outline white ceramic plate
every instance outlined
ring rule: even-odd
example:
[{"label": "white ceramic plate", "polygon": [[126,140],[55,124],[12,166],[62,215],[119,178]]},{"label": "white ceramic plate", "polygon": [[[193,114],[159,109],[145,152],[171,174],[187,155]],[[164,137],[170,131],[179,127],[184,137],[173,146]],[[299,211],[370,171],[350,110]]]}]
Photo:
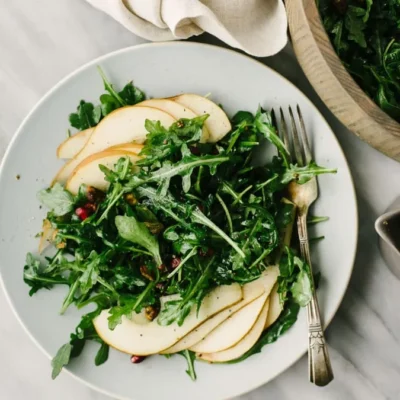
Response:
[{"label": "white ceramic plate", "polygon": [[[320,113],[300,91],[277,73],[250,58],[235,52],[212,46],[189,43],[169,43],[144,45],[121,50],[98,59],[82,67],[55,86],[39,103],[24,121],[14,138],[3,161],[0,177],[0,232],[1,276],[9,301],[17,316],[31,337],[48,357],[52,357],[60,346],[66,342],[79,320],[80,313],[72,308],[62,318],[58,313],[66,288],[61,286],[50,291],[42,290],[30,299],[22,277],[26,251],[36,251],[37,245],[35,234],[39,231],[45,214],[36,200],[36,192],[49,184],[61,163],[54,154],[58,145],[64,138],[68,127],[68,116],[76,107],[80,99],[96,102],[104,87],[95,66],[101,65],[112,83],[119,87],[132,80],[151,97],[167,97],[182,92],[211,93],[214,101],[221,103],[229,114],[242,109],[255,111],[260,104],[266,108],[300,104],[312,140],[318,164],[338,168],[338,174],[319,178],[321,195],[314,209],[315,215],[330,215],[330,221],[317,226],[315,235],[325,235],[327,239],[313,246],[313,256],[323,275],[319,293],[322,314],[327,324],[332,319],[344,295],[352,270],[356,247],[357,229],[357,213],[354,189],[346,160],[334,135]],[[93,388],[118,398],[139,400],[152,399],[226,399],[245,393],[271,380],[291,365],[305,352],[307,345],[307,331],[304,311],[296,325],[274,344],[264,347],[263,351],[242,363],[231,365],[210,365],[198,362],[196,366],[198,379],[194,384],[185,373],[186,366],[183,358],[179,356],[169,359],[159,356],[152,357],[139,365],[132,365],[128,356],[111,350],[108,362],[98,368],[94,366],[94,355],[98,345],[89,344],[81,357],[73,361],[67,369],[70,373]]]}]

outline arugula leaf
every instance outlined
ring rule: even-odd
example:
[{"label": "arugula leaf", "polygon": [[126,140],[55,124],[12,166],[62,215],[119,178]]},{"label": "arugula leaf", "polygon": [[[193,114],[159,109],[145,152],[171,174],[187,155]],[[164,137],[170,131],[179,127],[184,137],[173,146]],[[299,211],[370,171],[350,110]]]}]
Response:
[{"label": "arugula leaf", "polygon": [[101,261],[100,257],[93,251],[88,258],[89,262],[85,265],[85,269],[83,273],[78,280],[81,292],[84,295],[88,293],[96,284],[100,273],[99,269],[99,265]]},{"label": "arugula leaf", "polygon": [[290,248],[286,247],[286,252],[282,257],[279,264],[280,274],[278,278],[278,292],[280,295],[281,301],[285,301],[288,297],[289,292],[292,296],[292,299],[298,304],[303,307],[309,303],[311,299],[313,290],[314,290],[309,266],[302,260],[298,257],[294,255],[293,251]]},{"label": "arugula leaf", "polygon": [[127,84],[124,87],[119,93],[120,98],[123,100],[126,105],[134,105],[141,102],[145,100],[145,94],[140,89],[133,85],[132,81]]},{"label": "arugula leaf", "polygon": [[290,159],[288,151],[283,143],[279,137],[275,128],[272,123],[271,114],[263,111],[260,107],[256,114],[254,121],[254,126],[256,130],[262,134],[264,138],[271,142],[278,150],[286,166],[289,166],[289,159]]},{"label": "arugula leaf", "polygon": [[214,174],[218,165],[225,162],[230,161],[230,157],[226,156],[214,157],[216,156],[206,156],[200,157],[185,155],[182,160],[174,164],[165,162],[161,168],[150,174],[145,178],[141,178],[135,175],[134,174],[133,179],[129,186],[134,189],[144,184],[152,182],[161,182],[159,193],[160,196],[164,196],[168,190],[171,178],[178,175],[183,176],[183,190],[188,193],[191,185],[190,180],[185,183],[185,178],[190,177],[194,169],[195,168],[201,166],[209,166],[213,174]]},{"label": "arugula leaf", "polygon": [[123,238],[132,242],[140,245],[148,250],[152,254],[158,265],[162,264],[159,248],[158,240],[151,234],[149,230],[144,223],[139,222],[133,216],[129,217],[125,216],[117,216],[115,219],[115,224],[118,230],[119,235]]},{"label": "arugula leaf", "polygon": [[68,284],[68,281],[60,275],[51,273],[46,273],[42,270],[40,265],[40,261],[35,259],[31,253],[28,253],[26,257],[26,263],[23,274],[24,282],[31,287],[29,293],[30,297],[42,288],[49,289],[55,284]]},{"label": "arugula leaf", "polygon": [[195,303],[195,299],[191,299],[191,300],[184,302],[181,300],[174,300],[166,302],[158,317],[157,321],[159,325],[164,326],[172,324],[173,322],[177,322],[179,326],[182,326],[186,317],[187,317]]},{"label": "arugula leaf", "polygon": [[69,117],[69,121],[72,127],[80,130],[84,130],[95,126],[99,123],[102,114],[100,105],[95,107],[92,103],[88,103],[83,100],[81,100],[78,107],[76,113],[71,113]]},{"label": "arugula leaf", "polygon": [[69,343],[66,343],[59,349],[55,357],[52,359],[51,364],[53,369],[52,372],[52,379],[54,380],[60,373],[63,367],[69,363],[73,346]]},{"label": "arugula leaf", "polygon": [[112,99],[104,97],[102,103],[104,104],[108,104],[108,111],[115,105],[115,109],[124,106],[137,104],[145,99],[144,93],[133,85],[133,81],[126,84],[122,91],[118,92],[115,90],[113,85],[109,82],[102,69],[98,67],[99,74],[101,75],[104,85],[105,90],[108,92]]},{"label": "arugula leaf", "polygon": [[104,342],[103,342],[100,347],[95,357],[95,365],[98,366],[102,364],[108,360],[109,350],[109,345]]},{"label": "arugula leaf", "polygon": [[291,181],[295,181],[300,184],[304,184],[314,177],[318,175],[330,173],[336,173],[338,169],[330,169],[323,167],[318,166],[313,160],[310,164],[303,167],[300,167],[296,165],[290,165],[282,176],[281,181],[282,184],[287,184],[291,182]]},{"label": "arugula leaf", "polygon": [[188,215],[192,222],[206,226],[212,230],[216,233],[234,248],[239,255],[243,258],[245,258],[245,254],[235,242],[220,228],[207,217],[202,213],[200,209],[189,209],[182,204],[180,204],[174,200],[170,193],[163,197],[159,196],[155,189],[148,187],[139,187],[137,191],[140,197],[148,197],[153,201],[155,205],[160,206],[164,205],[169,208],[175,208],[184,215]]},{"label": "arugula leaf", "polygon": [[53,187],[39,191],[37,195],[38,200],[46,207],[56,216],[63,216],[68,213],[72,211],[74,206],[74,197],[67,191],[57,182]]},{"label": "arugula leaf", "polygon": [[364,33],[366,27],[365,22],[365,18],[368,18],[365,9],[358,7],[353,6],[349,6],[346,15],[345,21],[345,25],[349,32],[348,36],[349,40],[353,40],[363,48],[365,48],[367,45]]},{"label": "arugula leaf", "polygon": [[188,368],[186,371],[187,375],[188,374],[192,381],[195,381],[197,378],[194,366],[194,363],[196,359],[195,353],[189,350],[185,350],[178,353],[179,354],[181,355],[186,359]]}]

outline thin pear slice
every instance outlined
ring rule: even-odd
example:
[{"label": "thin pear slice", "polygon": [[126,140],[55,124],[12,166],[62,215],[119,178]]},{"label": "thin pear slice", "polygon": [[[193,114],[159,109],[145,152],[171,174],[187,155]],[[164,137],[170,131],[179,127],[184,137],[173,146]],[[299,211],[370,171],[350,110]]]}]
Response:
[{"label": "thin pear slice", "polygon": [[85,130],[84,130],[73,135],[68,138],[61,143],[57,149],[57,157],[61,159],[70,159],[76,156],[82,149],[93,132],[95,128],[90,128]]},{"label": "thin pear slice", "polygon": [[183,338],[178,343],[166,350],[161,354],[169,354],[176,353],[189,348],[193,346],[207,336],[209,333],[226,320],[233,314],[264,294],[265,292],[263,285],[256,281],[244,285],[242,288],[243,292],[243,299],[234,305],[220,312],[206,321]]},{"label": "thin pear slice", "polygon": [[51,224],[51,223],[48,219],[44,219],[43,221],[41,237],[40,238],[39,246],[38,251],[40,255],[50,244],[53,237],[55,231]]},{"label": "thin pear slice", "polygon": [[268,297],[265,293],[264,294],[229,317],[228,319],[218,326],[200,342],[190,348],[190,350],[200,353],[212,353],[222,351],[233,346],[237,343],[249,332],[256,321]]},{"label": "thin pear slice", "polygon": [[234,346],[230,348],[223,351],[209,354],[196,354],[197,358],[210,362],[214,363],[219,362],[225,362],[236,359],[240,357],[253,347],[253,346],[258,340],[262,334],[269,309],[269,299],[267,299],[261,312],[256,322],[252,328],[245,337]]},{"label": "thin pear slice", "polygon": [[[159,353],[170,347],[177,342],[184,336],[206,320],[222,310],[240,301],[242,297],[242,291],[240,285],[236,284],[219,286],[215,289],[205,296],[198,312],[195,304],[189,313],[181,327],[176,322],[170,325],[164,326],[158,324],[158,318],[152,321],[147,320],[142,314],[137,314],[133,313],[132,319],[122,318],[122,323],[117,326],[113,331],[108,328],[108,311],[104,310],[93,322],[98,335],[109,345],[125,353],[144,356]],[[164,305],[172,297],[162,299],[161,309],[163,309]]]},{"label": "thin pear slice", "polygon": [[276,283],[270,294],[270,304],[268,313],[268,317],[267,317],[264,329],[266,329],[274,323],[278,318],[282,310],[282,305],[278,291],[278,283]]},{"label": "thin pear slice", "polygon": [[161,110],[154,108],[142,106],[128,106],[116,110],[107,115],[96,127],[83,148],[75,157],[67,162],[54,178],[53,183],[58,182],[64,185],[74,170],[85,158],[102,151],[112,146],[129,142],[144,143],[148,132],[145,127],[145,121],[148,120],[160,121],[161,125],[167,128],[175,122],[175,118]]},{"label": "thin pear slice", "polygon": [[88,186],[92,186],[102,191],[106,191],[109,185],[109,182],[105,180],[104,174],[98,166],[103,165],[110,169],[113,169],[115,165],[121,157],[129,157],[129,158],[133,164],[141,158],[138,155],[124,150],[107,150],[88,157],[78,165],[66,183],[65,187],[71,194],[77,194],[81,185],[85,184]]},{"label": "thin pear slice", "polygon": [[123,150],[131,152],[137,154],[139,154],[143,147],[143,145],[142,144],[134,143],[126,143],[122,144],[119,144],[108,148],[105,150]]},{"label": "thin pear slice", "polygon": [[217,142],[223,138],[226,134],[230,132],[232,128],[229,119],[221,107],[210,100],[202,96],[194,94],[183,94],[170,98],[170,99],[184,106],[189,108],[198,115],[209,114],[208,118],[205,122],[205,126],[207,127],[209,134],[208,142],[213,143]]},{"label": "thin pear slice", "polygon": [[[168,113],[176,119],[181,119],[185,118],[188,119],[192,119],[199,116],[189,108],[175,101],[168,99],[150,99],[139,103],[139,106],[144,106],[153,107],[159,109]],[[209,137],[209,133],[205,124],[203,128],[202,142],[206,142]]]},{"label": "thin pear slice", "polygon": [[255,281],[263,285],[265,292],[262,296],[252,302],[235,313],[209,333],[205,338],[190,348],[191,351],[202,353],[212,353],[222,351],[233,346],[237,343],[249,332],[256,321],[276,281],[279,274],[279,268],[276,266],[271,266],[265,271],[259,279]]}]

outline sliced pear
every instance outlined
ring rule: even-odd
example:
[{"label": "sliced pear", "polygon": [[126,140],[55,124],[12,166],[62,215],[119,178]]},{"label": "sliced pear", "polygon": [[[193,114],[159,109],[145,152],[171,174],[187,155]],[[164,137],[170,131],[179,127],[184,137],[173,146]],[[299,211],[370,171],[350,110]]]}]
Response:
[{"label": "sliced pear", "polygon": [[249,332],[256,321],[268,297],[265,293],[264,294],[229,317],[228,319],[218,326],[202,340],[198,343],[190,348],[191,351],[202,353],[212,353],[222,351],[233,346],[237,343]]},{"label": "sliced pear", "polygon": [[259,279],[255,281],[263,285],[265,293],[261,296],[232,315],[208,334],[205,338],[190,348],[190,350],[200,353],[212,353],[222,351],[233,346],[237,343],[249,332],[256,321],[276,281],[279,274],[279,268],[276,266],[271,266],[265,271]]},{"label": "sliced pear", "polygon": [[213,143],[217,142],[223,138],[232,128],[229,119],[221,107],[205,97],[194,94],[184,94],[169,98],[184,106],[189,108],[198,115],[209,114],[208,119],[204,122],[209,132],[209,137],[207,141]]},{"label": "sliced pear", "polygon": [[[147,320],[143,314],[133,314],[132,319],[122,318],[122,323],[117,326],[113,331],[108,328],[108,311],[104,310],[93,322],[98,335],[109,345],[125,353],[137,355],[147,355],[159,353],[164,350],[170,347],[177,342],[184,336],[206,320],[222,310],[240,301],[242,297],[242,291],[240,285],[236,284],[219,286],[206,296],[205,296],[198,312],[195,304],[181,327],[176,323],[166,326],[159,325],[157,317],[154,321]],[[162,298],[161,310],[164,305],[172,297]]]},{"label": "sliced pear", "polygon": [[86,143],[88,139],[93,132],[95,128],[90,128],[85,130],[84,130],[73,135],[68,138],[61,143],[57,149],[57,157],[63,159],[70,159],[76,156],[82,149]]},{"label": "sliced pear", "polygon": [[[56,237],[58,230],[53,228],[51,222],[47,219],[46,218],[43,222],[39,245],[38,250],[39,254],[43,253],[44,251],[48,246],[56,241]],[[60,249],[65,248],[66,244],[65,242],[61,242],[57,243],[56,248]]]},{"label": "sliced pear", "polygon": [[265,325],[264,329],[266,329],[274,323],[278,318],[282,310],[282,305],[278,291],[278,283],[276,283],[270,294],[270,302],[268,314]]},{"label": "sliced pear", "polygon": [[55,231],[50,222],[48,219],[44,219],[43,221],[41,237],[40,238],[39,246],[38,251],[40,255],[50,244],[53,237]]},{"label": "sliced pear", "polygon": [[240,357],[253,347],[260,337],[263,331],[266,319],[268,315],[269,307],[269,298],[265,303],[261,312],[256,322],[252,328],[245,337],[234,346],[230,348],[223,351],[209,354],[196,354],[197,358],[210,362],[225,362],[236,359]]},{"label": "sliced pear", "polygon": [[[199,116],[189,108],[175,101],[168,99],[150,99],[139,103],[140,106],[144,106],[153,107],[159,109],[168,113],[176,119],[181,119],[183,118],[192,119]],[[205,142],[209,139],[209,133],[205,124],[203,130],[202,141]]]},{"label": "sliced pear", "polygon": [[102,151],[112,146],[129,142],[144,143],[147,133],[145,126],[145,120],[151,120],[160,121],[163,126],[167,128],[176,121],[171,115],[155,108],[140,106],[128,106],[116,110],[107,115],[96,127],[83,148],[75,157],[67,162],[54,178],[53,183],[58,182],[64,185],[74,170],[85,158]]},{"label": "sliced pear", "polygon": [[137,154],[139,154],[143,147],[143,145],[142,144],[134,143],[125,143],[123,144],[119,144],[108,148],[105,150],[124,150]]},{"label": "sliced pear", "polygon": [[105,180],[104,174],[98,166],[103,165],[112,170],[114,166],[121,157],[129,157],[133,164],[141,158],[137,154],[128,152],[124,150],[107,150],[88,157],[77,166],[66,183],[65,188],[73,194],[77,194],[81,185],[84,184],[91,186],[103,191],[106,191],[109,185],[109,182]]},{"label": "sliced pear", "polygon": [[243,299],[234,305],[220,312],[206,321],[183,338],[173,346],[161,353],[163,354],[169,354],[179,352],[193,346],[199,342],[209,334],[213,330],[237,311],[241,309],[265,293],[263,285],[256,281],[244,285],[242,288],[243,294]]}]

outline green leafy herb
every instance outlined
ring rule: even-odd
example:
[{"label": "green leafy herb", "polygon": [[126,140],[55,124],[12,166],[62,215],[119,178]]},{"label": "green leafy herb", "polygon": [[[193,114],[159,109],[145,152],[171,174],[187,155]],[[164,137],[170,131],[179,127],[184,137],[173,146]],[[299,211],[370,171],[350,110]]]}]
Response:
[{"label": "green leafy herb", "polygon": [[159,250],[159,246],[156,238],[152,235],[147,227],[144,223],[139,222],[132,216],[129,217],[125,216],[116,216],[115,223],[117,228],[120,236],[125,239],[142,246],[148,250],[152,254],[159,266],[162,262]]},{"label": "green leafy herb", "polygon": [[296,181],[300,184],[303,184],[307,182],[312,178],[318,175],[323,174],[329,173],[329,174],[338,172],[336,169],[330,169],[318,166],[313,160],[309,165],[302,167],[295,165],[290,165],[290,166],[283,175],[281,181],[284,185],[292,181]]},{"label": "green leafy herb", "polygon": [[71,126],[77,129],[82,130],[90,128],[95,126],[99,123],[102,114],[100,105],[95,107],[92,103],[88,103],[82,100],[77,108],[77,112],[70,114],[69,119]]},{"label": "green leafy herb", "polygon": [[180,354],[186,359],[188,368],[186,371],[187,375],[188,374],[192,381],[195,381],[197,378],[194,366],[195,358],[196,360],[195,354],[194,352],[187,350],[185,350],[179,353]]},{"label": "green leafy herb", "polygon": [[127,83],[121,91],[117,91],[114,87],[108,80],[102,69],[97,67],[104,84],[104,88],[108,92],[101,95],[99,99],[100,104],[96,106],[92,103],[81,100],[75,113],[70,113],[69,120],[71,126],[79,130],[82,130],[94,127],[99,123],[101,119],[113,111],[124,106],[134,105],[144,100],[145,100],[145,94],[139,89],[133,85],[133,82]]},{"label": "green leafy herb", "polygon": [[318,4],[324,25],[339,56],[347,69],[362,88],[383,110],[398,121],[400,121],[400,42],[397,34],[399,26],[400,12],[400,4],[394,0],[367,0],[363,2],[356,0],[320,0]]},{"label": "green leafy herb", "polygon": [[40,191],[37,196],[38,200],[56,216],[62,216],[72,211],[74,204],[74,197],[61,186],[58,182],[53,187]]},{"label": "green leafy herb", "polygon": [[307,222],[310,226],[311,225],[317,224],[321,222],[325,222],[329,220],[329,217],[321,216],[312,216],[308,218]]},{"label": "green leafy herb", "polygon": [[306,306],[310,301],[312,296],[313,288],[312,280],[309,266],[302,260],[293,253],[293,251],[286,247],[286,254],[283,255],[279,263],[280,273],[278,280],[279,285],[278,290],[282,302],[287,299],[289,294],[291,294],[293,300],[302,307]]},{"label": "green leafy herb", "polygon": [[52,360],[51,364],[53,369],[52,372],[52,379],[55,379],[60,373],[63,367],[69,363],[73,346],[69,343],[66,343],[59,349],[56,355]]}]

